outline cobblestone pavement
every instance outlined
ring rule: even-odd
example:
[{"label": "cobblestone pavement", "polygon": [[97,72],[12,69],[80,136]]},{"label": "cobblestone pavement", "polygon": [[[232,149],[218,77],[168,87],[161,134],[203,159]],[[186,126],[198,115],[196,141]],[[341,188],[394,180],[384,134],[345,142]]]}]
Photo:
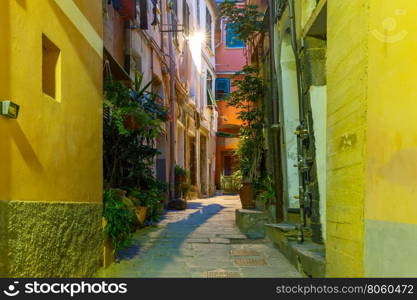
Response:
[{"label": "cobblestone pavement", "polygon": [[301,277],[296,270],[278,250],[264,240],[248,240],[235,225],[235,210],[241,207],[238,196],[218,196],[212,198],[195,200],[188,202],[188,209],[184,211],[168,211],[157,226],[148,227],[135,233],[132,246],[120,253],[120,261],[111,265],[107,270],[98,272],[97,277],[132,277],[193,278],[232,277],[253,278],[270,277],[274,278],[285,277]]}]

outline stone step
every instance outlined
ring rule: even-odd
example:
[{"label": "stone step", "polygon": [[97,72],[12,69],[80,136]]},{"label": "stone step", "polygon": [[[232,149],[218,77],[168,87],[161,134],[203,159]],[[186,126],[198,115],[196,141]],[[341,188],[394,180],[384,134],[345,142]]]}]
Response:
[{"label": "stone step", "polygon": [[275,244],[278,248],[298,270],[301,273],[308,277],[320,278],[325,276],[325,249],[324,245],[314,243],[310,240],[306,240],[302,243],[298,242],[297,238],[299,234],[296,225],[288,223],[282,223],[278,224],[265,224],[265,230],[266,238]]},{"label": "stone step", "polygon": [[239,228],[248,238],[253,239],[260,239],[264,238],[265,234],[265,230],[264,225],[270,222],[268,216],[261,211],[257,210],[247,209],[236,209],[236,223]]}]

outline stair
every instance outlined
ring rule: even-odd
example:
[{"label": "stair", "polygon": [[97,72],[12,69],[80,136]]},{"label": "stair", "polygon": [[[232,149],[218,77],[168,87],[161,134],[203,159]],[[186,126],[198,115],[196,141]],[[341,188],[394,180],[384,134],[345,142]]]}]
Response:
[{"label": "stair", "polygon": [[279,249],[290,261],[298,270],[301,273],[307,277],[320,278],[325,277],[325,249],[324,245],[314,243],[310,240],[306,239],[303,243],[299,243],[298,240],[299,232],[297,228],[294,224],[286,223],[282,223],[278,224],[265,224],[265,232],[266,238],[275,244]]},{"label": "stair", "polygon": [[267,215],[263,212],[259,210],[251,209],[236,209],[236,223],[241,232],[245,234],[248,238],[253,239],[261,239],[265,237],[265,224],[269,223],[270,221]]}]

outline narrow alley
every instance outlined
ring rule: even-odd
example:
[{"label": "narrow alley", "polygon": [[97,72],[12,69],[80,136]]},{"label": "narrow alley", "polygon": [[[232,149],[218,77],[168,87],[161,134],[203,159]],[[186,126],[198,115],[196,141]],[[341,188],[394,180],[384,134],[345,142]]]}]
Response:
[{"label": "narrow alley", "polygon": [[[417,1],[396,0],[4,0],[0,12],[0,278],[97,278],[102,283],[119,278],[198,278],[417,278],[417,88],[417,58]],[[7,283],[8,294],[16,292],[15,286]]]},{"label": "narrow alley", "polygon": [[135,233],[132,245],[119,253],[119,262],[113,264],[108,268],[100,272],[97,277],[137,277],[151,278],[155,277],[164,278],[257,278],[268,277],[273,278],[300,277],[300,275],[284,256],[265,240],[248,240],[235,225],[235,210],[241,206],[238,196],[223,195],[205,199],[199,199],[189,202],[186,211],[168,211],[157,225]]}]

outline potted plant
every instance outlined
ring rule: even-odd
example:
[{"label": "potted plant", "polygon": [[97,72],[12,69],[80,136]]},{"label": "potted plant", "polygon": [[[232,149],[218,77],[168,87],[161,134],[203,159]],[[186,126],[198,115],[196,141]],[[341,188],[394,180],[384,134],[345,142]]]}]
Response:
[{"label": "potted plant", "polygon": [[135,116],[133,115],[126,115],[124,119],[124,125],[126,129],[131,130],[138,130],[139,128],[139,124]]},{"label": "potted plant", "polygon": [[189,177],[189,171],[177,165],[175,167],[175,184],[174,188],[175,194],[175,199],[170,201],[167,206],[171,209],[184,210],[187,206],[187,200],[189,192],[191,187]]},{"label": "potted plant", "polygon": [[136,215],[140,226],[144,226],[147,218],[149,207],[151,206],[149,202],[150,202],[149,196],[147,191],[139,189],[132,189],[129,194],[129,198],[134,202]]},{"label": "potted plant", "polygon": [[104,240],[104,264],[106,268],[114,259],[115,253],[130,244],[132,237],[132,229],[134,225],[136,217],[134,211],[131,206],[130,202],[123,199],[123,195],[125,195],[125,191],[117,189],[109,189],[104,191],[103,200],[104,204],[103,215],[103,221],[102,223],[105,235]]},{"label": "potted plant", "polygon": [[133,193],[130,193],[129,198],[134,203],[135,207],[135,211],[138,221],[139,225],[142,226],[144,225],[146,219],[148,207],[142,203],[144,202],[131,194]]},{"label": "potted plant", "polygon": [[177,165],[175,167],[175,195],[177,199],[179,199],[186,200],[190,191],[191,186],[189,178],[189,171]]},{"label": "potted plant", "polygon": [[230,106],[234,106],[239,110],[238,117],[243,122],[239,132],[239,144],[236,153],[239,159],[238,167],[241,174],[241,187],[239,192],[243,208],[255,208],[253,182],[257,180],[259,176],[260,165],[264,143],[263,130],[264,115],[257,102],[264,97],[265,90],[263,81],[260,76],[258,67],[253,66],[245,66],[243,69],[243,79],[237,80],[232,84],[237,88],[230,95],[227,101]]}]

